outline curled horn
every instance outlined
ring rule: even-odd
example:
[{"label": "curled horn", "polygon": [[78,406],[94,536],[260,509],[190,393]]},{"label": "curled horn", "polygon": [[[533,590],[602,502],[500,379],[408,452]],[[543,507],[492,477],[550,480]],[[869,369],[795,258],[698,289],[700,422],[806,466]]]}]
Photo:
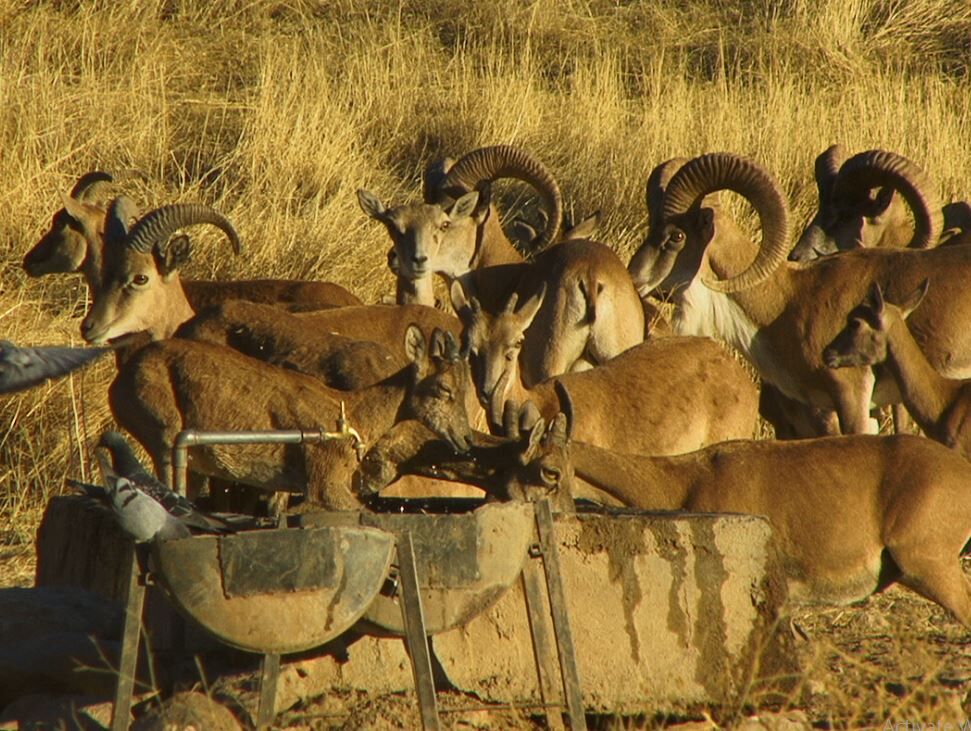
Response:
[{"label": "curled horn", "polygon": [[833,188],[841,166],[846,158],[845,148],[838,144],[833,144],[817,156],[814,165],[815,177],[820,205],[824,205],[831,199]]},{"label": "curled horn", "polygon": [[97,185],[101,183],[109,183],[114,181],[113,177],[110,173],[102,171],[92,171],[86,173],[79,178],[70,192],[70,197],[82,201],[87,200]]},{"label": "curled horn", "polygon": [[648,212],[649,228],[661,223],[662,217],[662,205],[665,191],[669,184],[671,179],[684,164],[688,162],[688,158],[680,157],[675,157],[656,166],[650,174],[646,186],[646,203]]},{"label": "curled horn", "polygon": [[557,378],[554,382],[554,387],[560,406],[560,411],[564,416],[565,420],[563,437],[568,441],[572,438],[574,422],[574,409],[572,399],[566,386]]},{"label": "curled horn", "polygon": [[927,174],[917,165],[899,154],[882,150],[870,150],[853,156],[843,164],[833,185],[832,196],[837,199],[859,191],[877,187],[891,187],[901,193],[913,213],[915,229],[914,236],[907,247],[914,248],[927,248],[937,243],[943,229],[943,215],[941,203],[932,192],[933,187]]},{"label": "curled horn", "polygon": [[790,232],[786,199],[777,181],[759,165],[750,159],[730,153],[710,153],[690,160],[673,177],[665,193],[662,210],[663,220],[667,221],[699,205],[706,195],[721,190],[731,190],[745,197],[758,213],[763,234],[761,247],[753,262],[738,275],[724,280],[703,280],[705,285],[715,291],[734,292],[750,288],[765,280],[788,255]]},{"label": "curled horn", "polygon": [[236,253],[240,253],[242,248],[238,235],[230,222],[222,215],[208,205],[200,204],[178,203],[157,208],[139,219],[131,231],[127,243],[129,247],[141,253],[148,253],[157,245],[166,241],[178,229],[197,224],[210,223],[220,228],[228,237]]},{"label": "curled horn", "polygon": [[537,250],[544,248],[554,240],[559,232],[563,218],[563,202],[559,187],[550,170],[539,160],[520,148],[508,145],[499,145],[476,149],[459,159],[448,171],[439,191],[455,199],[467,192],[483,188],[488,183],[500,178],[512,177],[524,181],[535,188],[543,200],[549,216],[544,232],[536,243]]}]

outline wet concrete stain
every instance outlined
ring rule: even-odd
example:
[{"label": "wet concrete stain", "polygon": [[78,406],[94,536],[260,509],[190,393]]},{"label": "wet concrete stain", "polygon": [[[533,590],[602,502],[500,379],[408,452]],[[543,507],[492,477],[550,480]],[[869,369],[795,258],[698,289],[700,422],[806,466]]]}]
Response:
[{"label": "wet concrete stain", "polygon": [[695,645],[701,654],[695,670],[695,679],[711,697],[725,699],[737,680],[733,675],[733,665],[728,662],[726,609],[722,599],[722,589],[729,576],[724,564],[724,557],[717,547],[713,520],[698,520],[690,521],[690,527],[694,552],[695,582],[706,589],[699,597],[698,612],[694,625]]},{"label": "wet concrete stain", "polygon": [[687,602],[683,600],[687,575],[687,566],[688,552],[676,523],[672,521],[658,520],[650,522],[649,527],[656,542],[658,555],[670,564],[672,575],[671,585],[668,594],[667,627],[681,640],[683,647],[690,647],[691,641],[689,619],[686,609]]},{"label": "wet concrete stain", "polygon": [[608,578],[613,583],[619,583],[621,587],[625,626],[631,644],[632,658],[636,663],[640,663],[640,641],[634,620],[634,612],[644,597],[636,571],[633,558],[648,552],[644,537],[644,523],[639,520],[616,517],[612,518],[582,518],[579,522],[581,530],[577,548],[587,554],[606,553],[608,558]]}]

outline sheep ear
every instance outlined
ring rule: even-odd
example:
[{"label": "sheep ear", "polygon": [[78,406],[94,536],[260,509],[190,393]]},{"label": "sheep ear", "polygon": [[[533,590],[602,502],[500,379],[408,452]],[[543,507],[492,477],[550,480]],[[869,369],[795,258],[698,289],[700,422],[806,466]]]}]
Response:
[{"label": "sheep ear", "polygon": [[187,235],[181,234],[174,237],[161,249],[156,248],[156,255],[159,270],[162,276],[167,278],[185,265],[191,259],[191,241]]},{"label": "sheep ear", "polygon": [[714,236],[714,219],[715,213],[713,208],[705,207],[699,211],[699,228],[703,235],[704,241],[710,241]]},{"label": "sheep ear", "polygon": [[866,298],[866,303],[875,313],[880,314],[884,308],[884,300],[882,290],[878,282],[873,282],[869,287]]},{"label": "sheep ear", "polygon": [[468,217],[472,215],[476,208],[479,198],[479,191],[472,191],[463,195],[457,200],[448,213],[450,219],[454,221],[455,219]]},{"label": "sheep ear", "polygon": [[885,213],[892,202],[895,191],[894,188],[887,186],[879,189],[874,200],[872,202],[871,217],[876,217]]},{"label": "sheep ear", "polygon": [[466,295],[465,290],[460,279],[457,278],[452,280],[449,289],[451,303],[454,311],[460,314],[465,308],[470,307],[470,302]]},{"label": "sheep ear", "polygon": [[410,361],[414,364],[422,368],[425,362],[426,350],[426,343],[424,335],[421,330],[417,325],[413,324],[407,328],[405,335],[405,352]]},{"label": "sheep ear", "polygon": [[520,456],[520,460],[521,464],[525,465],[532,461],[536,456],[538,452],[540,444],[546,431],[546,421],[541,416],[536,422],[529,431],[528,438],[524,449]]},{"label": "sheep ear", "polygon": [[927,293],[929,286],[929,279],[924,279],[914,292],[907,296],[905,300],[899,305],[903,316],[905,319],[920,305]]},{"label": "sheep ear", "polygon": [[59,193],[64,210],[76,221],[83,221],[85,212],[85,210],[80,201],[61,192]]},{"label": "sheep ear", "polygon": [[539,311],[545,298],[547,290],[547,284],[544,282],[540,290],[522,305],[517,312],[517,315],[523,324],[521,328],[525,331],[532,323]]},{"label": "sheep ear", "polygon": [[358,189],[357,194],[359,203],[364,212],[371,217],[377,220],[384,222],[386,218],[386,209],[382,202],[372,193],[364,189]]}]

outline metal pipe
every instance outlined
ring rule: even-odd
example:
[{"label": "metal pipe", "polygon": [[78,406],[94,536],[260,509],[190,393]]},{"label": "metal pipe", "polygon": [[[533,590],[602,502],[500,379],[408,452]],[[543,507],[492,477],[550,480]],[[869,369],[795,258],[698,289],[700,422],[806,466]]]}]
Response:
[{"label": "metal pipe", "polygon": [[187,480],[188,447],[195,446],[221,444],[231,445],[269,443],[273,444],[286,443],[317,443],[336,439],[353,438],[359,461],[363,455],[364,442],[359,433],[347,423],[343,402],[341,402],[341,409],[337,424],[338,430],[334,432],[327,432],[323,428],[311,429],[245,431],[209,431],[190,429],[180,431],[176,436],[172,450],[173,484],[174,491],[186,496]]}]

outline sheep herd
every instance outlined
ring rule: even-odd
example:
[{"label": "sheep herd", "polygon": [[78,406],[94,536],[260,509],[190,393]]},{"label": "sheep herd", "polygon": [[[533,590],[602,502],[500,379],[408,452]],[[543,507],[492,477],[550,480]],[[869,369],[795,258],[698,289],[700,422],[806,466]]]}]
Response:
[{"label": "sheep herd", "polygon": [[[93,300],[80,328],[91,349],[32,349],[3,345],[0,387],[8,391],[55,377],[110,350],[118,363],[108,399],[116,422],[146,449],[162,482],[174,485],[172,450],[180,431],[258,431],[352,426],[356,438],[292,444],[203,445],[189,453],[190,499],[213,499],[220,480],[291,497],[276,509],[357,509],[406,474],[410,489],[449,490],[455,479],[503,500],[551,496],[562,511],[579,498],[646,509],[743,512],[767,516],[787,566],[791,596],[811,602],[849,603],[897,581],[936,602],[971,630],[971,584],[959,557],[971,548],[971,470],[964,379],[971,376],[971,289],[971,206],[938,201],[927,173],[901,156],[880,149],[853,155],[834,145],[816,159],[818,210],[796,241],[785,195],[772,174],[750,158],[725,152],[658,164],[647,181],[648,232],[628,264],[596,237],[597,219],[564,226],[562,194],[551,170],[528,151],[500,144],[428,165],[420,199],[391,206],[366,189],[357,192],[362,211],[387,229],[397,305],[367,305],[338,283],[280,280],[184,281],[179,277],[193,247],[181,230],[200,223],[217,226],[236,249],[241,243],[231,222],[208,205],[174,204],[142,214],[130,197],[97,198],[112,176],[99,171],[82,176],[22,265],[29,275],[82,272]],[[534,186],[546,213],[542,232],[528,231],[527,260],[502,228],[490,183],[509,176]],[[717,202],[719,190],[741,194],[758,214],[762,242],[755,243]],[[913,419],[922,434],[876,435],[873,408],[899,404],[898,433]],[[777,439],[755,439],[762,418],[774,427]],[[451,302],[436,302],[435,278],[443,278]]]}]

